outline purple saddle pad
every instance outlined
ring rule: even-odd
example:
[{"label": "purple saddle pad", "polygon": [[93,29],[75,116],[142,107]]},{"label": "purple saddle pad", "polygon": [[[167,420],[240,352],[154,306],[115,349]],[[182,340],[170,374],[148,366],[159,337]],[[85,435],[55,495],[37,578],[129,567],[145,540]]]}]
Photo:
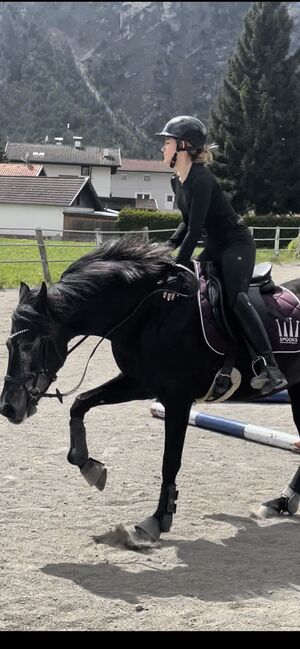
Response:
[{"label": "purple saddle pad", "polygon": [[[281,353],[291,353],[300,352],[300,335],[299,331],[300,319],[300,302],[298,297],[285,287],[277,286],[273,293],[261,294],[266,306],[267,316],[267,329],[271,344],[274,352]],[[204,338],[208,346],[216,353],[220,355],[226,354],[228,347],[228,342],[217,327],[209,300],[208,295],[207,282],[202,269],[201,264],[194,262],[194,269],[199,282],[198,300],[201,325]]]}]

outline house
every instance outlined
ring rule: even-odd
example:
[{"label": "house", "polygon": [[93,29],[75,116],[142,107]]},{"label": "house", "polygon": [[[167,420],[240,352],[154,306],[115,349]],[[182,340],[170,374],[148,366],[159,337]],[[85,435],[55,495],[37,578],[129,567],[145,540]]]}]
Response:
[{"label": "house", "polygon": [[43,165],[39,164],[23,163],[0,163],[0,176],[45,176],[46,174]]},{"label": "house", "polygon": [[111,192],[111,176],[116,173],[117,169],[121,165],[120,150],[117,148],[106,148],[83,146],[81,137],[74,138],[74,146],[63,144],[63,138],[55,138],[56,142],[53,144],[49,143],[39,144],[6,142],[5,155],[8,162],[18,162],[25,161],[34,164],[38,162],[43,164],[45,172],[47,176],[70,177],[75,177],[82,176],[90,178],[98,196],[109,196]]},{"label": "house", "polygon": [[97,215],[104,209],[89,178],[45,177],[41,176],[37,177],[7,177],[0,177],[0,234],[32,234],[32,229],[39,227],[45,230],[51,230],[60,231],[64,229],[64,209],[72,207],[72,212],[82,214],[82,208],[86,209],[90,215],[96,211]]},{"label": "house", "polygon": [[170,180],[174,172],[164,164],[162,160],[145,160],[122,158],[121,166],[111,178],[111,205],[117,205],[117,197],[132,199],[138,199],[140,207],[143,200],[145,209],[146,201],[156,201],[157,209],[162,210],[174,210],[174,197],[170,182]]}]

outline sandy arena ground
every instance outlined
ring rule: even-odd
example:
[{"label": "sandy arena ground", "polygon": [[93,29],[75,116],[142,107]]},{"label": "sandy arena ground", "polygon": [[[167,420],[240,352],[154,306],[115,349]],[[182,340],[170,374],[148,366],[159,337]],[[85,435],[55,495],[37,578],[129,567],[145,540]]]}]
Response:
[{"label": "sandy arena ground", "polygon": [[[68,397],[62,406],[54,399],[41,402],[37,414],[18,427],[0,418],[1,451],[0,495],[1,515],[1,549],[0,630],[152,631],[164,630],[300,630],[300,516],[260,522],[250,515],[265,500],[279,495],[296,470],[300,459],[293,453],[192,427],[188,428],[182,466],[177,482],[179,490],[178,509],[171,532],[163,537],[159,548],[135,552],[117,544],[112,532],[119,523],[129,527],[154,511],[159,493],[163,442],[163,422],[150,416],[151,401],[95,408],[86,418],[90,456],[106,462],[108,469],[107,487],[102,493],[87,485],[77,468],[67,464],[69,410],[73,397]],[[205,412],[263,425],[296,434],[289,405],[220,405],[200,407]],[[112,356],[109,343],[105,341],[91,362],[82,391],[96,386],[114,376],[118,371]],[[92,337],[72,355],[59,375],[58,385],[61,391],[70,389],[77,382],[96,339]],[[0,377],[6,373],[7,356],[5,341],[10,331],[10,318],[18,298],[17,290],[0,291],[1,324],[0,339]],[[300,276],[300,265],[276,266],[272,276],[280,282]]]}]

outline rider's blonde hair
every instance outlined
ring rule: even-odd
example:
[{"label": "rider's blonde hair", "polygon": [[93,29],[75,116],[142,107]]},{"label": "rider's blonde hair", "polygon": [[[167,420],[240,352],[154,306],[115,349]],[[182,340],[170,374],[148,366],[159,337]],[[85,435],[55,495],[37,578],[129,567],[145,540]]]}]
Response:
[{"label": "rider's blonde hair", "polygon": [[[211,149],[206,145],[204,145],[201,149],[189,151],[188,152],[193,162],[196,163],[200,164],[207,165],[211,164],[213,161],[213,155]],[[190,143],[186,142],[190,147]]]}]

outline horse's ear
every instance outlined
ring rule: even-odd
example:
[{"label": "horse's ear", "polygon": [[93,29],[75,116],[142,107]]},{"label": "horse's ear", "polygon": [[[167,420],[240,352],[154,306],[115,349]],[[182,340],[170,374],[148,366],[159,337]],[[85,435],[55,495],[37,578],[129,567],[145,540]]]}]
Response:
[{"label": "horse's ear", "polygon": [[42,313],[42,312],[46,311],[47,301],[47,287],[45,283],[46,282],[42,282],[41,288],[36,298],[35,305],[35,309],[40,312]]},{"label": "horse's ear", "polygon": [[30,289],[27,284],[21,281],[20,283],[19,296],[19,301],[22,302],[24,301],[30,292]]}]

